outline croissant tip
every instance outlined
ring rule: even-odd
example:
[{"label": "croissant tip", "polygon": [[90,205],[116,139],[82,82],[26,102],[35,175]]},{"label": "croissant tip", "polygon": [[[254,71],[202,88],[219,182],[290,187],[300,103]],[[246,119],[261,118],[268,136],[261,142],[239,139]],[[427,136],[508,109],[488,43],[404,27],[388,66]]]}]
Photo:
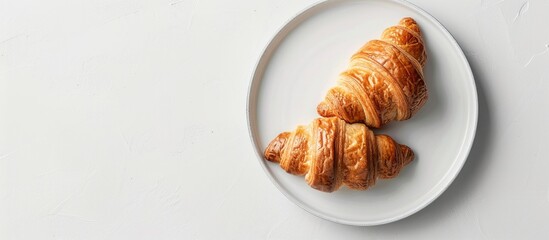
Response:
[{"label": "croissant tip", "polygon": [[281,153],[284,147],[286,142],[290,135],[290,132],[283,132],[278,135],[274,140],[272,140],[266,149],[264,153],[264,156],[266,160],[273,162],[280,162]]},{"label": "croissant tip", "polygon": [[403,159],[403,165],[406,165],[413,161],[415,157],[415,155],[411,148],[405,145],[400,145],[400,149]]},{"label": "croissant tip", "polygon": [[328,104],[324,101],[323,101],[319,103],[317,107],[317,113],[321,116],[326,117],[330,117],[334,115],[330,113],[332,112],[331,111]]},{"label": "croissant tip", "polygon": [[417,23],[413,18],[409,17],[404,17],[399,21],[399,25],[404,27],[408,28],[414,32],[420,35],[421,35],[421,32]]},{"label": "croissant tip", "polygon": [[402,22],[409,22],[407,21],[415,22],[415,20],[411,17],[404,17],[399,21]]}]

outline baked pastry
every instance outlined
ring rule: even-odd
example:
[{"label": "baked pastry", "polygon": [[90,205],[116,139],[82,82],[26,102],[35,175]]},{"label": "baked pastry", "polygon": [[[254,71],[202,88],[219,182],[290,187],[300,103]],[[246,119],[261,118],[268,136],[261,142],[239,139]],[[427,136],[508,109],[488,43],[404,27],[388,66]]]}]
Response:
[{"label": "baked pastry", "polygon": [[411,18],[403,18],[398,24],[385,29],[380,39],[367,42],[360,50],[351,57],[349,67],[341,73],[337,81],[337,85],[329,90],[324,99],[317,107],[317,111],[321,116],[328,117],[336,116],[350,123],[362,122],[371,127],[378,128],[393,120],[406,120],[413,116],[424,104],[428,98],[426,85],[424,81],[423,70],[426,60],[426,54],[423,39],[418,24]]},{"label": "baked pastry", "polygon": [[270,142],[264,153],[265,158],[270,161],[278,163],[286,172],[296,175],[304,175],[307,182],[310,186],[320,191],[329,192],[337,190],[341,185],[345,185],[352,189],[363,190],[367,189],[375,184],[377,178],[387,179],[396,177],[404,166],[411,162],[414,157],[414,153],[409,147],[397,143],[390,137],[386,135],[376,135],[365,125],[361,123],[349,124],[338,118],[332,117],[330,118],[317,118],[306,126],[299,126],[292,132],[283,132]]}]

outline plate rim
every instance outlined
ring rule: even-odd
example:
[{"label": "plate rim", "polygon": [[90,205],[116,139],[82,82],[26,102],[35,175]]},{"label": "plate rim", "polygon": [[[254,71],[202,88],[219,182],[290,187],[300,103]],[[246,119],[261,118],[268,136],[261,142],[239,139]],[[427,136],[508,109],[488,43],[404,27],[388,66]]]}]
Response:
[{"label": "plate rim", "polygon": [[[468,118],[466,133],[456,158],[458,161],[454,162],[457,166],[452,167],[441,179],[431,191],[436,191],[431,196],[421,202],[414,207],[395,216],[379,220],[366,220],[362,221],[341,219],[326,215],[308,206],[291,194],[283,187],[279,183],[269,171],[264,161],[261,150],[252,128],[252,121],[256,122],[255,116],[252,118],[250,109],[256,105],[256,101],[252,102],[252,98],[256,98],[257,92],[255,86],[260,83],[264,73],[260,67],[268,56],[270,51],[274,51],[278,46],[277,41],[281,40],[285,38],[284,30],[293,30],[292,23],[309,12],[322,5],[333,2],[355,2],[359,0],[322,0],[317,2],[310,4],[285,21],[275,32],[270,38],[261,51],[256,61],[249,81],[246,99],[246,115],[248,134],[259,164],[272,183],[285,197],[305,211],[320,218],[341,224],[357,226],[373,226],[385,224],[397,221],[413,215],[426,207],[441,196],[449,187],[461,171],[470,154],[475,139],[478,122],[478,94],[475,79],[468,60],[459,44],[453,36],[440,21],[426,11],[414,4],[405,0],[385,0],[385,1],[399,4],[409,8],[431,21],[442,33],[449,41],[464,65],[471,97],[471,114]],[[376,0],[361,0],[364,1],[378,1]],[[297,22],[297,27],[301,22]]]}]

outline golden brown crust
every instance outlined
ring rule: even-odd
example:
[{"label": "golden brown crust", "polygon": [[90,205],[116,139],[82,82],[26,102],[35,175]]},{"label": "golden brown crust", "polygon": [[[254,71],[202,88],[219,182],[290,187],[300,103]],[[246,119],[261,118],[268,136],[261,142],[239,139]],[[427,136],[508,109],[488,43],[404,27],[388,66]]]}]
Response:
[{"label": "golden brown crust", "polygon": [[316,189],[329,192],[333,189],[335,181],[335,154],[336,156],[335,147],[336,138],[334,137],[337,131],[337,126],[334,121],[321,121],[320,119],[316,119],[313,123],[312,132],[313,133],[314,145],[312,157],[310,160],[310,168],[305,177],[306,180],[310,186]]},{"label": "golden brown crust", "polygon": [[352,189],[361,190],[365,190],[374,185],[375,183],[375,163],[377,162],[372,160],[377,158],[377,147],[374,148],[375,139],[372,131],[362,124],[347,124],[347,133],[345,136],[344,161],[343,176],[343,183]]},{"label": "golden brown crust", "polygon": [[336,116],[350,123],[363,122],[368,126],[378,128],[391,121],[396,120],[400,121],[412,117],[423,106],[427,99],[427,89],[424,81],[423,70],[426,59],[425,49],[419,26],[412,18],[403,18],[398,25],[387,28],[383,33],[380,40],[373,40],[368,42],[356,53],[352,56],[348,68],[340,75],[336,86],[329,90],[324,100],[317,106],[317,111],[321,116],[328,117]]},{"label": "golden brown crust", "polygon": [[[357,97],[358,95],[354,94],[351,90],[345,87],[337,86],[331,89],[326,97],[328,101],[323,102],[317,106],[317,110],[320,115],[327,117],[332,117],[337,116],[347,122],[356,122],[360,121],[365,118],[361,103]],[[372,119],[371,117],[366,119]]]},{"label": "golden brown crust", "polygon": [[398,144],[391,138],[385,135],[376,135],[362,123],[349,124],[342,120],[335,117],[330,118],[318,118],[306,126],[298,126],[295,131],[281,133],[269,144],[264,153],[267,160],[279,163],[281,167],[289,173],[296,175],[304,175],[307,182],[310,186],[321,191],[330,192],[337,190],[340,186],[345,185],[352,189],[363,190],[367,189],[375,184],[377,178],[391,178],[396,177],[402,168],[414,159],[413,152],[407,146]]},{"label": "golden brown crust", "polygon": [[379,158],[378,165],[378,173],[379,178],[387,179],[396,177],[399,173],[402,167],[406,165],[413,159],[414,155],[410,148],[406,146],[397,144],[391,137],[385,135],[376,135],[378,146]]},{"label": "golden brown crust", "polygon": [[287,140],[290,135],[290,132],[283,132],[278,135],[274,140],[272,140],[268,147],[266,149],[264,153],[265,158],[270,161],[279,163],[280,161],[281,152]]}]

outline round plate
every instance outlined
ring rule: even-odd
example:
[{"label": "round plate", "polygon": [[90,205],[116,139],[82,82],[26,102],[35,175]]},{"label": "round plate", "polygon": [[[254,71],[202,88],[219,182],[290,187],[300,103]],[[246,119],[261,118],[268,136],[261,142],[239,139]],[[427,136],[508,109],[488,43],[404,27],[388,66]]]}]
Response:
[{"label": "round plate", "polygon": [[[276,187],[290,200],[312,214],[339,223],[362,226],[383,224],[401,219],[422,209],[439,196],[451,183],[463,166],[473,142],[476,129],[478,104],[474,79],[464,54],[449,32],[433,17],[421,9],[407,2],[396,0],[326,1],[310,7],[288,22],[274,37],[265,49],[257,64],[249,89],[247,112],[250,135],[261,165]],[[317,118],[316,107],[331,86],[335,86],[337,75],[346,68],[351,55],[369,40],[378,38],[385,28],[397,24],[400,19],[407,16],[412,17],[419,23],[426,45],[428,58],[424,73],[429,92],[429,99],[422,109],[411,119],[394,123],[373,132],[388,134],[398,142],[410,146],[416,154],[415,160],[403,170],[397,178],[388,180],[379,180],[373,188],[365,191],[355,191],[344,187],[334,193],[326,193],[315,190],[308,186],[303,177],[288,174],[276,164],[264,160],[262,153],[269,142],[281,132],[294,130],[297,125],[305,125]]]}]

